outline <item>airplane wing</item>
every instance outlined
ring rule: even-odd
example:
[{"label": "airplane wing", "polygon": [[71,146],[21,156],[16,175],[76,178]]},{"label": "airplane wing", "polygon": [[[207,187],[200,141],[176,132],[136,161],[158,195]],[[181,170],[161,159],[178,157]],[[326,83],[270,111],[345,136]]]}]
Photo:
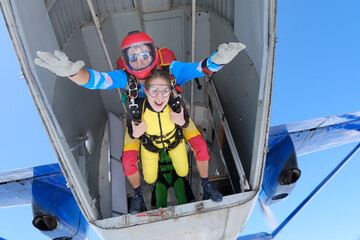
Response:
[{"label": "airplane wing", "polygon": [[[360,141],[360,111],[358,112],[350,113],[286,124],[270,127],[268,148],[262,188],[259,196],[261,207],[280,203],[288,197],[294,188],[297,181],[300,177],[301,172],[297,163],[297,156],[353,142]],[[324,179],[299,205],[280,225],[270,234],[266,233],[258,233],[237,238],[237,240],[259,239],[273,239],[291,220],[324,186],[360,148],[360,143],[324,178]]]},{"label": "airplane wing", "polygon": [[61,171],[59,164],[55,163],[55,164],[44,165],[40,166],[0,172],[0,208],[32,204],[32,184],[34,180],[38,179],[61,187],[62,186],[64,187],[63,183],[65,179]]},{"label": "airplane wing", "polygon": [[300,178],[301,172],[297,162],[297,156],[353,142],[360,141],[360,111],[358,112],[350,113],[286,124],[271,127],[269,134],[268,149],[260,199],[264,205],[270,205],[279,203],[287,198],[293,190],[298,179]]},{"label": "airplane wing", "polygon": [[357,112],[320,118],[298,122],[274,126],[270,128],[268,147],[270,149],[286,136],[289,135],[292,141],[297,156],[298,156],[340,145],[360,140],[360,111]]}]

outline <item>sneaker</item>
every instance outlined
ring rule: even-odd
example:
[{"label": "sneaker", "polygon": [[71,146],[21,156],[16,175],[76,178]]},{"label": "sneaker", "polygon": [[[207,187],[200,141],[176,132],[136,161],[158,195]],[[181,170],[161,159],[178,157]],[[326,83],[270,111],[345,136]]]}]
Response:
[{"label": "sneaker", "polygon": [[217,190],[216,186],[211,183],[207,183],[204,187],[203,185],[203,189],[205,197],[206,198],[210,198],[212,201],[217,202],[221,202],[223,197],[221,193]]},{"label": "sneaker", "polygon": [[136,214],[142,212],[144,203],[144,200],[142,195],[138,195],[136,194],[132,197],[131,201],[129,213],[132,214]]}]

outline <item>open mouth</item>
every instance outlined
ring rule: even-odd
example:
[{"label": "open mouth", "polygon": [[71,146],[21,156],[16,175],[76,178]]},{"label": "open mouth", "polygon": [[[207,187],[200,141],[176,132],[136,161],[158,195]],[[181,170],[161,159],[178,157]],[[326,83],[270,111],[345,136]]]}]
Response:
[{"label": "open mouth", "polygon": [[162,106],[164,102],[162,101],[160,102],[155,102],[155,104],[157,107],[161,107]]}]

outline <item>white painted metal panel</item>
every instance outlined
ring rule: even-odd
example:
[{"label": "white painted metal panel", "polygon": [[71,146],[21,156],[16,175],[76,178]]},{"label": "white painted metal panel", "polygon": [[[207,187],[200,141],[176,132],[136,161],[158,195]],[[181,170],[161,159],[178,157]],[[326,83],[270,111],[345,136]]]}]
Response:
[{"label": "white painted metal panel", "polygon": [[256,200],[256,192],[251,191],[246,193],[233,195],[224,197],[223,203],[216,203],[209,200],[178,206],[166,208],[161,216],[145,216],[127,215],[119,217],[97,221],[92,224],[93,228],[105,239],[110,240],[126,239],[130,240],[141,239],[164,240],[235,240],[243,228],[251,212]]}]

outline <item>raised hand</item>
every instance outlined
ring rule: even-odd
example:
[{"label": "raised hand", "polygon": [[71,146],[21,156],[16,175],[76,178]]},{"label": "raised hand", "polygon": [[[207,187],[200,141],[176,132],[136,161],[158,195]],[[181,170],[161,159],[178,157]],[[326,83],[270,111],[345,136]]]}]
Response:
[{"label": "raised hand", "polygon": [[146,131],[147,126],[145,121],[141,121],[141,123],[137,125],[136,125],[134,121],[130,122],[132,123],[132,128],[133,132],[132,134],[134,138],[138,138],[143,135]]},{"label": "raised hand", "polygon": [[69,59],[65,53],[57,50],[55,50],[53,54],[49,52],[45,52],[39,51],[36,53],[39,58],[36,58],[34,61],[35,64],[39,66],[43,67],[53,72],[58,76],[65,77],[70,77],[76,75],[83,66],[85,65],[83,61],[78,61],[74,63],[71,61]]},{"label": "raised hand", "polygon": [[217,52],[212,56],[210,60],[214,63],[218,65],[223,65],[228,63],[241,51],[247,47],[243,44],[239,42],[231,42],[229,43],[224,43],[220,45],[219,46]]},{"label": "raised hand", "polygon": [[173,112],[175,111],[170,111],[170,117],[172,121],[176,124],[181,127],[182,126],[185,124],[184,111],[183,107],[181,106],[180,105],[181,109],[179,113]]}]

